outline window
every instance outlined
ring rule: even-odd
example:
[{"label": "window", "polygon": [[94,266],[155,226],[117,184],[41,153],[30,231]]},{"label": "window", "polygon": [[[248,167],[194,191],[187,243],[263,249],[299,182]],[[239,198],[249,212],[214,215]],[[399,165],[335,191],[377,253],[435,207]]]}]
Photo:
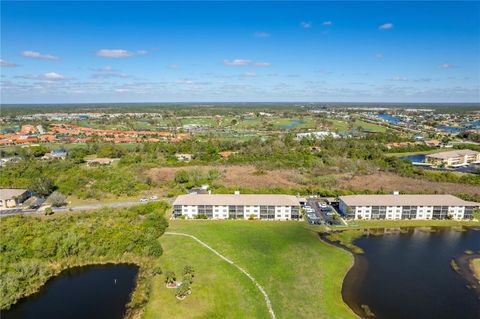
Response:
[{"label": "window", "polygon": [[299,211],[299,207],[297,206],[291,206],[291,218],[294,219],[299,219],[300,216]]},{"label": "window", "polygon": [[243,219],[244,217],[244,206],[237,206],[231,205],[233,206],[228,206],[229,214],[229,218],[232,219]]},{"label": "window", "polygon": [[174,218],[177,218],[181,216],[182,214],[182,206],[180,205],[175,205],[174,208]]}]

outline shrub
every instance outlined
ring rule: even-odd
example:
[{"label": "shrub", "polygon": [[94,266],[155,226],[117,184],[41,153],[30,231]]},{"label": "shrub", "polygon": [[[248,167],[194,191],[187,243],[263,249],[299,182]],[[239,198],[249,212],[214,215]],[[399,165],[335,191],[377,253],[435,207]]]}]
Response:
[{"label": "shrub", "polygon": [[53,207],[59,207],[63,206],[67,204],[66,199],[67,197],[61,193],[55,191],[49,196],[49,200],[51,203]]},{"label": "shrub", "polygon": [[186,281],[184,281],[176,290],[176,296],[182,298],[186,296],[189,293],[190,289],[190,283]]}]

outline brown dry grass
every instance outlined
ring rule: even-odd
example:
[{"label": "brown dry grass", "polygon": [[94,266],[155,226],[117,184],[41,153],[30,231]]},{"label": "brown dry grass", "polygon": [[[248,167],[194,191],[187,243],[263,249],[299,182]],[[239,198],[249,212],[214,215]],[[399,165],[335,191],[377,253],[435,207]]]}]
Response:
[{"label": "brown dry grass", "polygon": [[438,182],[412,178],[399,176],[389,173],[383,173],[379,172],[371,175],[356,176],[352,178],[346,178],[345,175],[340,183],[341,188],[352,190],[370,190],[375,191],[382,190],[390,192],[397,191],[408,193],[420,193],[469,194],[474,195],[480,192],[479,186],[473,185],[461,184],[445,182]]},{"label": "brown dry grass", "polygon": [[173,181],[176,171],[183,169],[190,171],[193,170],[199,170],[207,172],[210,170],[215,169],[221,172],[222,176],[214,182],[218,184],[227,187],[263,188],[292,188],[302,186],[296,181],[298,180],[297,173],[293,170],[281,169],[277,169],[273,171],[264,171],[260,174],[254,165],[233,165],[231,166],[198,166],[176,167],[170,167],[154,168],[149,172],[149,176],[160,182],[168,182]]}]

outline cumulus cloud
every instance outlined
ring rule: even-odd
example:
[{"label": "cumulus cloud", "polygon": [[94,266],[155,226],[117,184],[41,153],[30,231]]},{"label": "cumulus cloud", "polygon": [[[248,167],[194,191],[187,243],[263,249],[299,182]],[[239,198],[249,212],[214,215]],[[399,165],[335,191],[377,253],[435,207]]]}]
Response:
[{"label": "cumulus cloud", "polygon": [[179,79],[175,81],[175,83],[180,84],[192,84],[194,83],[193,80],[189,79]]},{"label": "cumulus cloud", "polygon": [[302,21],[300,24],[301,27],[307,29],[311,28],[312,26],[312,22],[308,22]]},{"label": "cumulus cloud", "polygon": [[0,60],[0,66],[3,67],[16,67],[19,66],[15,63],[1,59]]},{"label": "cumulus cloud", "polygon": [[96,68],[97,71],[113,71],[113,67],[109,66],[104,66]]},{"label": "cumulus cloud", "polygon": [[56,56],[49,54],[43,54],[39,52],[31,51],[27,50],[22,52],[21,53],[22,56],[27,57],[38,59],[51,60],[58,60],[61,59],[57,56]]},{"label": "cumulus cloud", "polygon": [[266,32],[255,32],[254,35],[254,37],[259,38],[266,38],[270,37],[270,34]]},{"label": "cumulus cloud", "polygon": [[94,74],[91,76],[96,79],[100,79],[117,78],[126,78],[130,77],[126,74],[118,72],[104,72],[100,73]]},{"label": "cumulus cloud", "polygon": [[101,49],[96,52],[96,55],[100,57],[113,58],[122,58],[135,56],[139,55],[143,55],[147,53],[147,51],[143,50],[134,51],[130,51],[122,49]]},{"label": "cumulus cloud", "polygon": [[408,81],[408,78],[403,76],[395,76],[390,79],[393,81]]},{"label": "cumulus cloud", "polygon": [[241,76],[244,77],[256,77],[257,74],[254,72],[244,72],[246,73],[242,73]]},{"label": "cumulus cloud", "polygon": [[239,59],[235,59],[233,60],[225,60],[222,62],[226,65],[241,66],[249,65],[253,62],[251,60]]},{"label": "cumulus cloud", "polygon": [[455,68],[456,66],[452,64],[447,63],[443,63],[439,65],[440,68],[445,69]]},{"label": "cumulus cloud", "polygon": [[332,21],[324,21],[322,24],[322,25],[327,26],[331,26],[333,24]]},{"label": "cumulus cloud", "polygon": [[231,66],[247,66],[264,67],[268,67],[272,64],[268,62],[256,62],[251,60],[241,59],[235,59],[233,60],[225,60],[224,59],[223,64]]},{"label": "cumulus cloud", "polygon": [[387,23],[380,25],[378,28],[381,30],[388,30],[393,28],[394,27],[393,23]]},{"label": "cumulus cloud", "polygon": [[254,66],[261,67],[267,67],[271,66],[271,63],[267,62],[257,62],[253,63]]},{"label": "cumulus cloud", "polygon": [[67,81],[73,79],[56,72],[48,72],[43,74],[37,75],[30,75],[18,76],[15,78],[19,78],[31,80],[50,81],[50,82],[63,81]]}]

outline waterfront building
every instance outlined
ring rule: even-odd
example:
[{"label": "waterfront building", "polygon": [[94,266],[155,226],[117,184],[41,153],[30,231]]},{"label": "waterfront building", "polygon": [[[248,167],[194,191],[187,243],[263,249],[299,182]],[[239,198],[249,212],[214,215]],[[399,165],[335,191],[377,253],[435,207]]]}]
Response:
[{"label": "waterfront building", "polygon": [[353,219],[362,219],[366,220],[377,219],[395,220],[408,219],[426,220],[437,219],[453,219],[457,220],[468,219],[472,219],[474,210],[480,208],[480,203],[466,201],[452,195],[396,195],[352,195],[339,197],[339,208],[342,214],[348,218]]},{"label": "waterfront building", "polygon": [[461,166],[470,164],[475,163],[480,163],[480,152],[475,151],[467,149],[462,150],[455,150],[426,155],[426,161],[436,166],[441,166],[450,167]]},{"label": "waterfront building", "polygon": [[174,210],[172,215],[176,218],[183,216],[188,219],[194,219],[200,217],[211,219],[250,219],[273,220],[298,220],[300,217],[300,206],[299,199],[295,196],[289,195],[267,194],[240,194],[237,192],[234,194],[195,194],[181,195],[177,197],[173,204]]}]

